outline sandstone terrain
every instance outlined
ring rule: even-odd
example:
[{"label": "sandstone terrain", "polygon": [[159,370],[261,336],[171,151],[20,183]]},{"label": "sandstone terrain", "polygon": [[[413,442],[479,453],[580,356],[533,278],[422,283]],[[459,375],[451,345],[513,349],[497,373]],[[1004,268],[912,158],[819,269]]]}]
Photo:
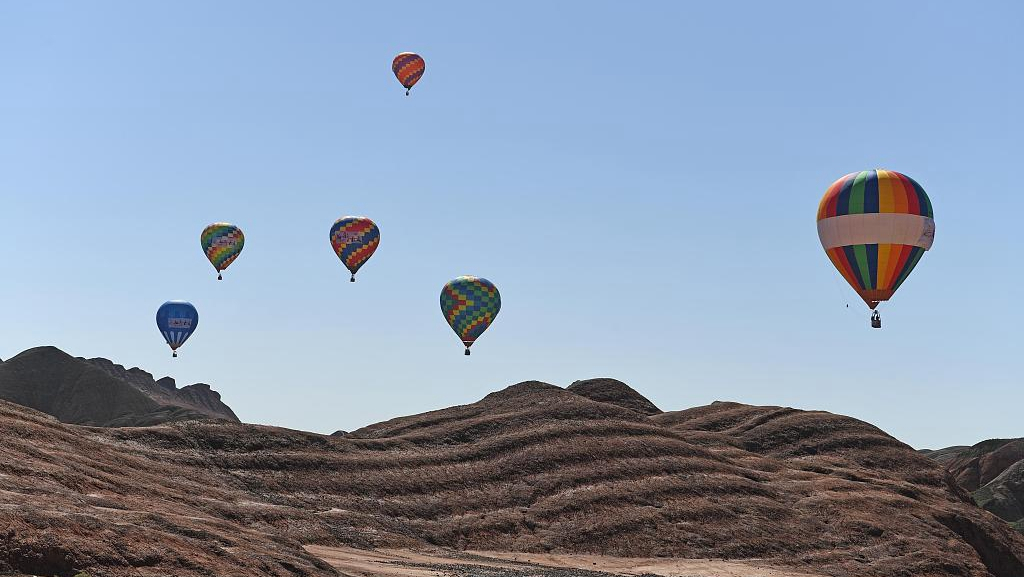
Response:
[{"label": "sandstone terrain", "polygon": [[970,447],[960,446],[937,450],[922,450],[923,454],[943,464],[956,481],[958,485],[970,493],[978,505],[1005,520],[1019,531],[1024,532],[1024,438],[1012,439],[991,439]]},{"label": "sandstone terrain", "polygon": [[[93,576],[329,576],[405,567],[406,575],[587,576],[639,573],[694,576],[1017,577],[1024,575],[1024,537],[999,518],[977,506],[944,466],[864,422],[830,413],[722,402],[681,411],[663,412],[622,382],[601,379],[576,382],[567,389],[539,382],[521,382],[470,404],[397,419],[330,436],[240,422],[199,410],[204,403],[190,400],[193,420],[163,408],[168,420],[145,426],[98,427],[70,423],[83,415],[57,398],[37,406],[53,410],[56,416],[7,401],[0,407],[0,573],[71,576],[82,570]],[[19,375],[30,382],[80,395],[94,382],[127,396],[100,376],[130,383],[118,370],[46,351],[38,372],[16,357],[0,365],[4,385]],[[89,412],[92,425],[124,415],[154,415],[146,401],[168,408],[150,394],[128,395],[134,413],[114,403],[104,414]],[[57,365],[78,367],[69,373],[47,367],[55,358]]]}]

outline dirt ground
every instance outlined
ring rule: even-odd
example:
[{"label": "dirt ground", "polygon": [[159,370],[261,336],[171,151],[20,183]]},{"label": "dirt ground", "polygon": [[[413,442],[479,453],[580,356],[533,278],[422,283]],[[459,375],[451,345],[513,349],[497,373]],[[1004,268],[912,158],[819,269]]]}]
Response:
[{"label": "dirt ground", "polygon": [[796,572],[775,568],[758,567],[751,563],[701,559],[628,558],[592,555],[509,553],[482,551],[460,552],[440,549],[428,550],[377,549],[373,550],[307,546],[309,552],[323,559],[344,574],[351,577],[603,577],[613,576],[712,577],[822,577],[818,574]]}]

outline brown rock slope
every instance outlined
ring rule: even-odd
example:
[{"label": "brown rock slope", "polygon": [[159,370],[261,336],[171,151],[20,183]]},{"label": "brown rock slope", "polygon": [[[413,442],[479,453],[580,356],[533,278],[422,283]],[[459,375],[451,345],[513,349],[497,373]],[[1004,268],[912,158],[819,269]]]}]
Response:
[{"label": "brown rock slope", "polygon": [[636,411],[645,415],[653,415],[663,412],[649,400],[627,385],[618,380],[606,378],[598,378],[576,381],[569,386],[567,390],[595,401],[611,404]]},{"label": "brown rock slope", "polygon": [[213,418],[220,418],[235,421],[240,421],[230,407],[222,402],[220,394],[213,390],[208,384],[198,383],[178,388],[174,379],[166,376],[156,381],[152,374],[135,367],[129,369],[104,358],[80,359],[103,370],[112,376],[130,384],[161,405],[174,406],[193,410]]},{"label": "brown rock slope", "polygon": [[624,556],[758,559],[841,577],[925,576],[1018,577],[1024,574],[1024,539],[998,519],[970,503],[967,495],[947,481],[941,467],[868,424],[833,414],[725,403],[652,416],[541,383],[528,381],[493,394],[476,403],[389,421],[336,437],[224,422],[185,422],[145,428],[95,429],[62,425],[37,413],[0,402],[0,434],[12,441],[0,446],[0,529],[0,569],[68,576],[73,569],[87,569],[94,575],[331,575],[334,571],[302,549],[299,544],[399,547],[441,546],[479,550],[599,553]]},{"label": "brown rock slope", "polygon": [[1018,530],[1024,532],[1024,439],[992,439],[977,444],[971,447],[959,446],[934,451],[926,450],[920,452],[944,465],[959,485],[971,494],[977,504],[1007,521]]},{"label": "brown rock slope", "polygon": [[143,426],[178,420],[205,419],[239,420],[208,385],[198,384],[178,389],[170,377],[155,381],[150,374],[137,368],[127,369],[108,360],[75,358],[53,347],[38,347],[23,352],[0,365],[0,398],[50,414],[67,423],[101,426]]},{"label": "brown rock slope", "polygon": [[[169,450],[131,439],[141,430],[158,434],[159,429],[97,429],[61,424],[50,416],[0,401],[0,512],[0,573],[15,571],[32,575],[69,577],[83,569],[93,576],[170,576],[335,575],[322,562],[304,553],[287,532],[267,525],[247,526],[243,521],[248,510],[272,511],[274,506],[257,496],[250,497],[243,484],[234,479],[231,471],[206,465],[199,435],[186,423],[165,430],[173,435],[196,440],[192,447]],[[261,515],[261,523],[274,523],[273,514]]]}]

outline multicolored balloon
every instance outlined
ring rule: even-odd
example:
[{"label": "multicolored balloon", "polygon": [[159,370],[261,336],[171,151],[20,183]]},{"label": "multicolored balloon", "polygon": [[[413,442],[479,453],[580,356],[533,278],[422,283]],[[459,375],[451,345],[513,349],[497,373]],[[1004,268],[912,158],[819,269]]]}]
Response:
[{"label": "multicolored balloon", "polygon": [[167,344],[172,348],[172,357],[177,357],[176,351],[192,334],[198,326],[198,312],[192,304],[184,301],[169,301],[161,305],[156,314],[156,320],[158,328],[164,337]]},{"label": "multicolored balloon", "polygon": [[218,280],[222,280],[222,272],[238,257],[244,245],[244,235],[238,227],[228,223],[213,223],[205,228],[201,234],[201,244],[205,254],[218,273]]},{"label": "multicolored balloon", "polygon": [[817,229],[822,246],[836,268],[871,309],[876,309],[880,302],[889,300],[915,267],[923,255],[933,244],[935,229],[934,217],[931,202],[924,190],[916,181],[900,173],[886,170],[873,170],[851,173],[841,178],[829,187],[820,203],[817,215]]},{"label": "multicolored balloon", "polygon": [[425,60],[417,54],[410,52],[404,52],[399,54],[394,58],[392,68],[395,75],[401,84],[407,89],[406,94],[408,96],[411,89],[419,80],[422,76],[425,70]]},{"label": "multicolored balloon", "polygon": [[465,355],[470,355],[470,347],[491,324],[500,310],[501,300],[499,292],[495,285],[486,279],[472,276],[461,276],[445,284],[440,296],[440,306],[446,320],[465,345]]},{"label": "multicolored balloon", "polygon": [[379,229],[373,221],[366,217],[346,216],[337,220],[331,228],[330,233],[330,242],[335,252],[351,273],[351,282],[355,282],[355,274],[373,254],[379,245],[380,237]]}]

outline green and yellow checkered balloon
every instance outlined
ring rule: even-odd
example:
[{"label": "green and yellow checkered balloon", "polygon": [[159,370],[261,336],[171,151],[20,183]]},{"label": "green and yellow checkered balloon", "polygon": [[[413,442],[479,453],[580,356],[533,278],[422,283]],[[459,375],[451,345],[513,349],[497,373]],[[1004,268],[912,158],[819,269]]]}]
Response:
[{"label": "green and yellow checkered balloon", "polygon": [[446,320],[465,345],[465,354],[470,355],[470,347],[491,324],[500,310],[501,300],[499,292],[495,285],[486,279],[472,276],[461,276],[445,284],[440,296],[440,305]]}]

